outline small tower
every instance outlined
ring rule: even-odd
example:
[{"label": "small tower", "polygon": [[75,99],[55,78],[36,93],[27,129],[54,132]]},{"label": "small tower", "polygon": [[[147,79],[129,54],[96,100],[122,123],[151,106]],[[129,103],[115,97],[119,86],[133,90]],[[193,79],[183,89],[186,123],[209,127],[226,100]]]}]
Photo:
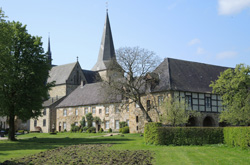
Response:
[{"label": "small tower", "polygon": [[48,50],[46,54],[47,54],[47,57],[50,62],[51,66],[52,64],[52,55],[50,47],[50,36],[48,39]]},{"label": "small tower", "polygon": [[103,80],[107,80],[110,76],[110,72],[109,71],[111,66],[112,66],[115,64],[117,64],[116,59],[114,45],[112,35],[109,18],[108,14],[108,10],[106,13],[106,18],[104,26],[103,32],[100,49],[99,52],[98,59],[96,63],[92,69],[94,71],[98,71],[100,75]]}]

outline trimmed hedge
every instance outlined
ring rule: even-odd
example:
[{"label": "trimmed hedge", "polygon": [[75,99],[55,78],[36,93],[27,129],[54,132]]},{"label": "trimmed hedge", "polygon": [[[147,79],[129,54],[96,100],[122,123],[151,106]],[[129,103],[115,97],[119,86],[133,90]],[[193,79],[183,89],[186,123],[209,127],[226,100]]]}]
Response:
[{"label": "trimmed hedge", "polygon": [[238,146],[244,149],[248,148],[250,145],[250,127],[225,127],[224,130],[224,142],[229,146],[234,147]]},{"label": "trimmed hedge", "polygon": [[177,145],[195,145],[214,144],[223,143],[223,128],[216,127],[212,128],[208,127],[159,127],[162,125],[159,123],[148,123],[145,127],[144,135],[146,143],[158,145],[172,145],[170,144]]}]

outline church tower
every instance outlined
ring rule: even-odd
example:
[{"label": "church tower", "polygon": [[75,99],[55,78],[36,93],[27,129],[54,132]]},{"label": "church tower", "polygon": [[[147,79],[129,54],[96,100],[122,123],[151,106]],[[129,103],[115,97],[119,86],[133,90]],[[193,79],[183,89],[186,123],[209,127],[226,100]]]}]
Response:
[{"label": "church tower", "polygon": [[51,66],[52,64],[52,55],[50,47],[50,36],[48,39],[48,46],[47,57],[50,62]]},{"label": "church tower", "polygon": [[[99,52],[98,59],[96,63],[92,69],[92,71],[97,71],[102,79],[104,80],[108,80],[108,78],[110,78],[113,73],[111,73],[112,71],[111,72],[113,66],[117,66],[116,58],[113,40],[112,35],[109,18],[108,13],[107,11],[106,16],[106,18],[104,26],[103,32],[100,49]],[[119,68],[121,67],[119,66],[118,66]]]}]

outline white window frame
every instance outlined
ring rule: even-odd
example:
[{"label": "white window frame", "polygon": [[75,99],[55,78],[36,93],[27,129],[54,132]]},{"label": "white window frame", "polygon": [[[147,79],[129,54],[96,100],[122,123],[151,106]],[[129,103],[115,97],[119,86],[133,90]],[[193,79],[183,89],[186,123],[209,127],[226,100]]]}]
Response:
[{"label": "white window frame", "polygon": [[67,116],[67,109],[64,109],[63,112],[63,116]]},{"label": "white window frame", "polygon": [[109,114],[109,107],[105,107],[105,114]]},{"label": "white window frame", "polygon": [[119,126],[119,120],[115,120],[115,127],[116,129],[120,129]]},{"label": "white window frame", "polygon": [[[88,114],[88,108],[84,108],[84,111],[85,115]],[[87,113],[86,114],[86,112],[87,112]]]},{"label": "white window frame", "polygon": [[78,116],[78,109],[75,109],[75,115]]},{"label": "white window frame", "polygon": [[105,129],[109,129],[110,128],[109,123],[109,121],[105,121]]}]

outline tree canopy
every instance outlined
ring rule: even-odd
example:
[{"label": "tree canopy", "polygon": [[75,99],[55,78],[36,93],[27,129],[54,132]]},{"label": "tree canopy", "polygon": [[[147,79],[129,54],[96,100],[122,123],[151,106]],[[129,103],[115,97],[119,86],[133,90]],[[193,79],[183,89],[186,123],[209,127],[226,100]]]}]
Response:
[{"label": "tree canopy", "polygon": [[190,109],[184,99],[180,99],[176,97],[174,98],[170,97],[166,97],[163,102],[161,106],[161,110],[162,114],[160,117],[160,121],[166,124],[173,126],[178,126],[182,125],[187,124],[190,117],[196,117],[200,116],[200,113],[192,110]]},{"label": "tree canopy", "polygon": [[228,69],[223,72],[216,81],[212,82],[213,83],[209,86],[213,88],[213,92],[222,96],[223,103],[224,107],[224,111],[222,112],[220,116],[220,120],[229,123],[233,125],[243,125],[250,124],[250,66],[246,66],[242,64],[236,65],[236,69]]},{"label": "tree canopy", "polygon": [[23,25],[19,22],[12,22],[4,20],[1,15],[0,28],[0,100],[0,116],[7,116],[9,123],[10,130],[9,131],[9,140],[15,140],[14,132],[15,130],[14,126],[14,122],[15,118],[25,121],[31,118],[37,117],[41,114],[42,104],[48,97],[48,91],[53,84],[54,83],[46,83],[47,79],[49,75],[49,71],[51,67],[49,62],[45,54],[43,54],[42,42],[40,37],[30,35],[26,29],[26,25]]}]

